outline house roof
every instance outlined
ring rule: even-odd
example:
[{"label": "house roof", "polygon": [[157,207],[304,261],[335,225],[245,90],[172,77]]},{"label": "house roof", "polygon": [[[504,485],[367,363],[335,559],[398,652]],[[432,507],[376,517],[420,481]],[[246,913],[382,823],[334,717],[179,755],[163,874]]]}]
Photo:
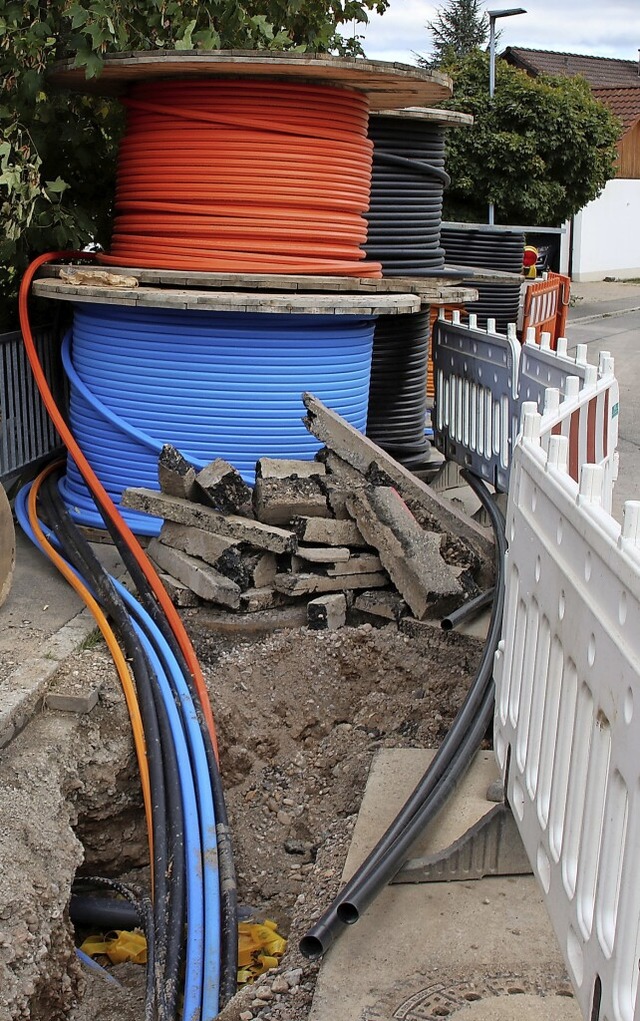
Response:
[{"label": "house roof", "polygon": [[607,88],[592,88],[592,95],[607,105],[612,112],[622,120],[623,127],[622,134],[626,133],[632,126],[640,120],[640,91],[637,87],[621,88],[611,87]]},{"label": "house roof", "polygon": [[505,59],[533,75],[543,74],[572,76],[581,75],[588,81],[592,89],[612,88],[625,89],[640,88],[639,65],[637,61],[531,49],[516,47],[507,47],[502,55]]}]

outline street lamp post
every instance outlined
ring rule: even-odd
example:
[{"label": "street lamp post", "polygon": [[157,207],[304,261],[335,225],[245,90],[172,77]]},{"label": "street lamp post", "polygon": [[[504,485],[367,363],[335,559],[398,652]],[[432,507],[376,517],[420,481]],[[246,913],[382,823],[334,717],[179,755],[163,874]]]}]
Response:
[{"label": "street lamp post", "polygon": [[[495,77],[496,57],[495,48],[496,36],[495,23],[498,18],[523,14],[527,13],[525,9],[519,8],[513,8],[497,11],[487,11],[489,19],[489,54],[490,58],[489,75],[489,95],[492,100],[495,90]],[[490,202],[488,214],[488,221],[491,226],[495,221],[495,213],[494,204]]]}]

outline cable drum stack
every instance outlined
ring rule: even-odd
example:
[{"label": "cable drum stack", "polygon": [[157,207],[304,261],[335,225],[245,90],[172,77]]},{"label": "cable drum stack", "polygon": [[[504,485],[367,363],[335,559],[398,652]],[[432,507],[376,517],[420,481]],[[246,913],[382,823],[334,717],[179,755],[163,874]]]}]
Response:
[{"label": "cable drum stack", "polygon": [[[384,277],[407,277],[427,279],[456,276],[456,272],[445,269],[445,252],[440,241],[443,192],[450,179],[445,170],[445,137],[447,128],[471,124],[471,116],[451,111],[422,109],[407,109],[374,114],[369,119],[369,136],[374,145],[370,208],[366,216],[369,225],[366,249],[369,256],[381,261]],[[375,327],[367,428],[367,435],[408,468],[418,470],[426,468],[432,455],[431,446],[425,434],[430,323],[429,313],[421,312],[393,320],[381,315]]]},{"label": "cable drum stack", "polygon": [[[416,68],[395,69],[373,62],[272,54],[219,54],[107,58],[101,79],[88,83],[70,66],[61,65],[53,76],[57,84],[120,95],[128,113],[119,155],[114,228],[111,247],[97,259],[111,273],[131,272],[140,286],[136,295],[103,288],[101,292],[55,280],[55,269],[34,284],[36,293],[75,302],[74,325],[64,350],[71,387],[71,420],[115,503],[126,486],[149,484],[158,447],[172,442],[197,466],[220,455],[237,466],[248,482],[259,456],[312,458],[318,446],[300,425],[299,394],[308,389],[362,431],[367,421],[371,369],[374,324],[380,313],[400,319],[420,311],[428,295],[447,291],[436,233],[444,181],[441,122],[465,120],[465,116],[431,111],[422,155],[434,161],[435,181],[428,175],[426,198],[415,192],[406,213],[415,216],[415,200],[428,203],[431,226],[426,259],[398,263],[404,276],[397,280],[366,247],[367,228],[375,233],[367,208],[378,201],[370,183],[376,143],[367,135],[370,107],[403,107],[450,94],[449,80]],[[81,523],[98,525],[82,480],[71,460],[61,490],[71,512]],[[423,395],[410,412],[409,432],[395,446],[416,452],[416,432],[425,453]],[[380,200],[385,208],[383,234],[402,239],[408,226],[393,197]],[[407,350],[407,370],[413,382],[419,377],[421,353]],[[134,512],[123,512],[136,528],[149,529]],[[175,286],[186,287],[184,302],[176,301]],[[413,232],[422,232],[426,221],[420,213]],[[281,290],[294,291],[296,302],[286,302]],[[252,300],[229,302],[240,290]]]},{"label": "cable drum stack", "polygon": [[[374,203],[386,216],[374,240],[383,239],[380,262],[364,248],[374,143],[366,136],[369,111],[428,104],[449,97],[452,83],[437,73],[400,65],[287,53],[210,53],[166,52],[107,57],[101,77],[87,80],[71,60],[58,66],[51,79],[59,86],[123,97],[130,115],[119,167],[113,242],[98,271],[60,265],[60,260],[97,261],[84,253],[47,254],[36,259],[21,282],[20,315],[29,358],[49,413],[68,449],[66,475],[58,482],[48,469],[19,500],[22,528],[41,546],[90,607],[118,665],[136,741],[152,863],[147,1015],[166,1021],[199,1017],[211,1021],[237,988],[237,902],[230,836],[218,764],[217,738],[206,683],[186,629],[133,532],[145,530],[137,516],[117,511],[122,491],[142,484],[158,490],[157,467],[159,449],[170,443],[196,468],[222,456],[249,477],[250,466],[265,456],[312,459],[317,448],[301,423],[301,392],[309,390],[362,431],[367,417],[375,320],[383,317],[379,337],[388,389],[381,399],[395,418],[380,425],[375,408],[369,412],[370,423],[401,456],[424,458],[425,337],[430,305],[466,302],[477,292],[447,282],[437,235],[439,195],[412,192],[426,206],[416,229],[430,228],[418,262],[416,246],[385,276],[388,247],[402,237],[387,215],[386,199]],[[29,292],[74,304],[73,324],[62,350],[71,388],[67,422],[46,385],[29,326]],[[139,602],[97,562],[76,523],[106,526],[140,596]],[[446,180],[430,141],[427,151],[436,171],[436,190]],[[406,340],[400,346],[391,326],[407,319]],[[38,517],[38,492],[51,528],[46,536]],[[107,614],[117,627],[126,659],[113,636]],[[401,372],[391,371],[401,351]]]},{"label": "cable drum stack", "polygon": [[[522,271],[525,237],[521,231],[494,225],[444,223],[441,232],[442,243],[446,253],[447,264],[459,267],[472,267],[489,271],[499,271],[521,275]],[[485,281],[478,280],[476,284],[479,295],[478,301],[468,304],[466,311],[477,314],[479,327],[486,328],[488,318],[495,319],[497,331],[506,335],[508,324],[518,322],[521,284],[519,280]]]}]

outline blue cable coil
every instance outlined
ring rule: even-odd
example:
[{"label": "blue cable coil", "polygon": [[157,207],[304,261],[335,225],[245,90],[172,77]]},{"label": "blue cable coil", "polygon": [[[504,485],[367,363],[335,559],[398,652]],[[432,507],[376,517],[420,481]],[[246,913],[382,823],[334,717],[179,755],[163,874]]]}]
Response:
[{"label": "blue cable coil", "polygon": [[[302,315],[172,310],[122,306],[76,305],[73,328],[62,344],[63,363],[70,383],[69,422],[76,438],[96,474],[117,505],[124,489],[135,485],[158,489],[157,461],[163,444],[173,444],[198,469],[220,456],[235,466],[249,484],[254,482],[256,460],[261,457],[312,459],[320,446],[301,423],[304,412],[300,394],[308,390],[357,429],[365,431],[375,317],[344,315]],[[104,527],[74,462],[70,457],[60,491],[74,519],[85,525]],[[135,532],[149,535],[158,533],[160,521],[122,508],[123,515]]]}]

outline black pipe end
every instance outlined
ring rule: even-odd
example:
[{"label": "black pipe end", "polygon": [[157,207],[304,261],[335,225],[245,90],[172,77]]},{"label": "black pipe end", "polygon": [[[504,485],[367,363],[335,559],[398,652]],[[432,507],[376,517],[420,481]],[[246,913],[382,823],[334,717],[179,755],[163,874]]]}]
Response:
[{"label": "black pipe end", "polygon": [[449,631],[453,629],[453,623],[451,619],[446,617],[441,620],[441,629],[445,631]]},{"label": "black pipe end", "polygon": [[326,949],[321,940],[315,936],[311,935],[306,935],[300,940],[299,947],[300,951],[308,960],[316,960],[323,956]]},{"label": "black pipe end", "polygon": [[360,914],[355,905],[347,901],[342,901],[337,909],[337,915],[341,922],[348,925],[356,923],[360,919]]}]

